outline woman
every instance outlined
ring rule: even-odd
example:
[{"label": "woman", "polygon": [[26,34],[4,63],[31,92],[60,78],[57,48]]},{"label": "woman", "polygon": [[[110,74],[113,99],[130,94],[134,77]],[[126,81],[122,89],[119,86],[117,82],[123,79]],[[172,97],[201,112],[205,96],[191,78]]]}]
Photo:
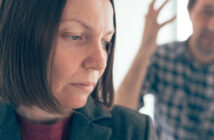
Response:
[{"label": "woman", "polygon": [[152,125],[148,117],[138,114],[133,111],[120,107],[111,108],[113,100],[112,71],[115,35],[114,12],[112,2],[108,0],[6,0],[2,0],[0,12],[0,95],[1,99],[0,110],[0,139],[3,140],[66,140],[70,139],[75,140],[96,140],[103,139],[120,140],[131,139],[154,139],[155,137]]}]

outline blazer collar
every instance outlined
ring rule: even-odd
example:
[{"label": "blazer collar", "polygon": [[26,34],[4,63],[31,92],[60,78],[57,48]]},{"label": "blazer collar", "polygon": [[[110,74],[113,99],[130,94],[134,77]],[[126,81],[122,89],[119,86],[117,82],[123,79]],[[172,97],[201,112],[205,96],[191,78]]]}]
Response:
[{"label": "blazer collar", "polygon": [[95,103],[91,96],[90,98],[89,96],[86,106],[84,108],[76,110],[73,116],[72,123],[71,133],[70,137],[71,136],[70,140],[94,140],[96,139],[109,140],[112,133],[112,131],[110,128],[98,125],[93,122],[103,119],[107,119],[112,117],[111,113],[108,111],[106,111],[101,103]]},{"label": "blazer collar", "polygon": [[88,100],[85,106],[82,108],[75,110],[76,114],[80,114],[88,118],[89,120],[94,121],[99,120],[105,118],[111,118],[112,116],[110,112],[105,108],[103,104],[99,102],[95,102],[93,98],[90,96],[89,95]]}]

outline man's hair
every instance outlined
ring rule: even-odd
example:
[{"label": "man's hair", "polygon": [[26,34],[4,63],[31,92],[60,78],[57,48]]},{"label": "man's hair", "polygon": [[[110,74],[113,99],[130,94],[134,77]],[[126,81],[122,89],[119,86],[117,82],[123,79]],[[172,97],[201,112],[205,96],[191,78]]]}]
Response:
[{"label": "man's hair", "polygon": [[188,9],[191,10],[194,6],[197,0],[189,0],[188,5]]},{"label": "man's hair", "polygon": [[[59,103],[52,93],[51,89],[50,78],[51,72],[48,72],[49,62],[53,63],[53,60],[55,48],[53,44],[57,34],[63,10],[67,0],[2,0],[0,7],[0,98],[15,107],[22,105],[29,106],[36,106],[49,112],[56,112],[60,113],[64,112],[65,107]],[[108,108],[112,107],[114,93],[112,75],[112,74],[115,34],[114,34],[111,42],[112,46],[108,53],[109,55],[107,62],[107,66],[102,77],[99,80],[95,89],[92,94],[92,96],[97,102],[101,102]],[[111,2],[113,6],[112,0]],[[114,21],[115,23],[115,16]]]}]

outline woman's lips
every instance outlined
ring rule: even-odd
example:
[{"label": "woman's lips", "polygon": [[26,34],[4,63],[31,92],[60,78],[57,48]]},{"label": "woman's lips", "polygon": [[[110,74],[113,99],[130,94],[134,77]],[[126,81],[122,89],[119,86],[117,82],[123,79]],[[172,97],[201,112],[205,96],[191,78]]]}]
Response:
[{"label": "woman's lips", "polygon": [[75,87],[85,91],[88,92],[92,92],[93,88],[94,90],[95,84],[93,83],[86,82],[84,83],[71,83],[71,85]]}]

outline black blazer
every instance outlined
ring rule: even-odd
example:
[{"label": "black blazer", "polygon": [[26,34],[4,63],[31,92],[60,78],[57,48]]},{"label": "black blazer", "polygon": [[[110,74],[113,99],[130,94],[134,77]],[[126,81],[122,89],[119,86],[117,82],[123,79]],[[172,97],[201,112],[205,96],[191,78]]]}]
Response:
[{"label": "black blazer", "polygon": [[[151,120],[148,116],[140,114],[135,111],[123,107],[117,106],[113,107],[111,111],[106,111],[101,103],[95,104],[94,100],[90,96],[85,107],[80,109],[75,110],[72,120],[71,125],[70,140],[157,140],[156,135]],[[21,140],[21,137],[16,119],[16,112],[11,107],[6,104],[1,102],[0,105],[0,140]]]}]

